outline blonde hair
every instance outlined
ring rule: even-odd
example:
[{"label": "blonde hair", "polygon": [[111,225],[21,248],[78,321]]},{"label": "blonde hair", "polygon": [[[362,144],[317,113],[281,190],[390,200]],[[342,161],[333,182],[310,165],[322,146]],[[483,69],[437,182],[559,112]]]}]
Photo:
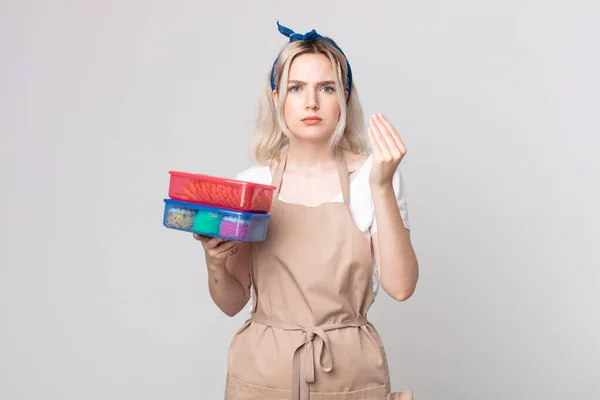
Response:
[{"label": "blonde hair", "polygon": [[287,93],[287,84],[290,65],[297,56],[303,54],[322,54],[328,57],[332,64],[340,108],[341,112],[338,123],[330,139],[329,146],[332,151],[338,146],[356,153],[366,153],[368,145],[363,126],[364,122],[363,112],[354,82],[352,82],[351,93],[346,102],[346,89],[348,69],[344,55],[326,40],[319,38],[314,40],[306,41],[302,40],[289,43],[281,51],[275,67],[275,83],[278,96],[278,106],[275,106],[271,84],[271,70],[265,80],[264,87],[260,97],[257,119],[256,132],[251,144],[250,157],[253,162],[263,165],[270,160],[278,157],[282,151],[289,143],[290,132],[285,122],[283,111],[283,106]]}]

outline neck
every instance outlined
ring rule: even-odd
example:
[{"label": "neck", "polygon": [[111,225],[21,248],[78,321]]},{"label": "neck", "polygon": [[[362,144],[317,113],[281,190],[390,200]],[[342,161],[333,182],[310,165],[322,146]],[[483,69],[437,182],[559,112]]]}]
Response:
[{"label": "neck", "polygon": [[336,158],[335,153],[331,152],[327,141],[324,143],[291,141],[288,150],[288,160],[287,164],[291,169],[309,171],[321,170],[331,168],[336,162]]}]

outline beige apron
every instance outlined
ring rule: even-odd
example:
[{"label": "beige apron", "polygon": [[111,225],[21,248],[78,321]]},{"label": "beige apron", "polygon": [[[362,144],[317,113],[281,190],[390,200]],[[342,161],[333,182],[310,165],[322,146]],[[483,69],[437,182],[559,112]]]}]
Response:
[{"label": "beige apron", "polygon": [[365,318],[373,300],[371,244],[356,225],[350,213],[350,184],[346,162],[343,152],[339,149],[336,153],[344,203],[331,202],[315,207],[287,203],[277,200],[288,155],[283,155],[272,181],[276,188],[266,241],[251,244],[251,268],[254,302],[252,315],[234,336],[229,351],[228,370],[225,400],[357,400],[412,399],[412,392],[390,392],[389,372],[385,352],[377,331]]}]

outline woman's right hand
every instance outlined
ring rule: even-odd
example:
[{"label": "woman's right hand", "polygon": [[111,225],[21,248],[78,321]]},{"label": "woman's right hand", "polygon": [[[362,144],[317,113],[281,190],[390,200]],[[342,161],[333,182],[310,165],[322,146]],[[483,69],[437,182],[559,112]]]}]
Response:
[{"label": "woman's right hand", "polygon": [[194,238],[202,243],[205,252],[207,264],[225,267],[226,261],[228,256],[236,253],[238,247],[238,243],[234,241],[213,237],[196,234],[193,234]]},{"label": "woman's right hand", "polygon": [[205,253],[206,264],[208,275],[208,283],[210,295],[217,306],[227,315],[231,317],[240,312],[250,299],[251,282],[249,256],[249,244],[247,243],[193,234],[194,238],[202,243]]}]

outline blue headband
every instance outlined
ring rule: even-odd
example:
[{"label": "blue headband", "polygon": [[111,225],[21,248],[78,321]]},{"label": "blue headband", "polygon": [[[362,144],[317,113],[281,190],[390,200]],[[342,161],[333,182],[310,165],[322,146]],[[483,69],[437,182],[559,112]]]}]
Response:
[{"label": "blue headband", "polygon": [[[346,88],[348,92],[348,97],[350,96],[352,84],[352,73],[350,65],[343,51],[334,43],[330,40],[324,37],[317,33],[314,29],[309,32],[305,34],[299,34],[288,28],[279,24],[279,21],[277,21],[279,32],[286,36],[290,38],[290,43],[301,40],[314,40],[318,38],[325,40],[333,46],[343,55],[346,60],[348,70]],[[275,91],[275,66],[279,58],[278,56],[273,64],[270,81],[271,83],[271,89]]]}]

